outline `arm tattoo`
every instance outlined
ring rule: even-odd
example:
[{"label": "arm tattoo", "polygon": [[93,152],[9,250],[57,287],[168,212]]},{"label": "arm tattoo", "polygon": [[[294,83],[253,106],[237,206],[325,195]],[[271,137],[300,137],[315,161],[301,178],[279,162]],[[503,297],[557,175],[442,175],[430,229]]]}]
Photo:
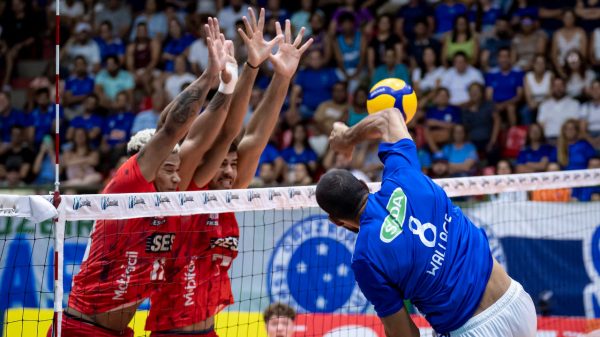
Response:
[{"label": "arm tattoo", "polygon": [[211,100],[207,108],[207,111],[216,111],[222,109],[223,109],[226,104],[231,102],[232,96],[233,95],[227,95],[220,92],[217,92],[213,98]]},{"label": "arm tattoo", "polygon": [[203,92],[202,88],[195,86],[189,88],[176,97],[171,113],[173,118],[173,122],[177,124],[183,124],[187,122],[193,114],[197,113],[198,111],[200,100],[203,96]]}]

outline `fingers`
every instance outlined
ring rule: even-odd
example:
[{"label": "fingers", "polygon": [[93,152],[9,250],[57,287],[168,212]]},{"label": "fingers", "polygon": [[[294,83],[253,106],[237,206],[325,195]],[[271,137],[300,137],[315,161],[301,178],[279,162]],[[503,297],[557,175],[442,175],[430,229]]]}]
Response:
[{"label": "fingers", "polygon": [[286,20],[285,23],[285,42],[291,44],[292,40],[291,33],[291,24],[290,20]]},{"label": "fingers", "polygon": [[314,42],[313,38],[311,38],[301,46],[299,50],[300,53],[304,53],[312,44]]},{"label": "fingers", "polygon": [[259,30],[258,26],[257,25],[257,21],[256,17],[254,13],[254,11],[250,6],[248,9],[248,13],[250,17],[250,23],[252,27],[253,31]]},{"label": "fingers", "polygon": [[[211,32],[211,28],[210,28],[209,24],[205,24],[204,26],[205,34],[207,41],[210,38],[212,38]],[[210,18],[209,19],[210,21]]]},{"label": "fingers", "polygon": [[249,37],[247,36],[241,28],[238,28],[238,32],[245,44],[248,44],[250,41]]},{"label": "fingers", "polygon": [[258,25],[258,29],[261,31],[263,31],[264,26],[265,22],[265,12],[264,8],[261,8],[259,15]]},{"label": "fingers", "polygon": [[294,41],[293,46],[297,48],[299,48],[298,47],[302,41],[303,36],[305,31],[305,27],[302,27],[295,40]]},{"label": "fingers", "polygon": [[232,57],[235,57],[234,50],[234,46],[232,41],[230,40],[226,40],[228,41],[225,41],[224,47],[227,52],[228,55]]},{"label": "fingers", "polygon": [[276,33],[278,36],[283,35],[283,34],[280,23],[277,20],[275,23]]},{"label": "fingers", "polygon": [[252,35],[254,32],[250,23],[247,17],[245,15],[242,19],[245,27],[246,28],[246,32],[250,35]]},{"label": "fingers", "polygon": [[273,48],[275,44],[277,44],[284,40],[284,36],[282,35],[278,35],[272,39],[268,44],[269,48]]}]

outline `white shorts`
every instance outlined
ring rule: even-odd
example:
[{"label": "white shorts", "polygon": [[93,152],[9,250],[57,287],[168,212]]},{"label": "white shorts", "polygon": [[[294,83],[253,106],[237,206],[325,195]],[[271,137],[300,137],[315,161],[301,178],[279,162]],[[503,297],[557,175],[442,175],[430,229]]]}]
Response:
[{"label": "white shorts", "polygon": [[535,337],[537,329],[537,318],[534,304],[529,294],[525,292],[521,284],[514,280],[512,280],[508,290],[498,301],[488,308],[470,319],[460,328],[454,331],[450,332],[449,337],[493,337],[497,336],[508,337]]}]

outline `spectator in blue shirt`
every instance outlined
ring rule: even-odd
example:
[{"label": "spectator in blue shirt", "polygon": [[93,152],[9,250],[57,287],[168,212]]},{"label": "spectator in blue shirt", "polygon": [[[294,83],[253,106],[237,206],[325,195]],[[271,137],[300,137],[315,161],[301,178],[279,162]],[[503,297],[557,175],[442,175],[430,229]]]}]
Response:
[{"label": "spectator in blue shirt", "polygon": [[[135,19],[131,27],[137,27],[141,23],[145,23],[148,30],[148,36],[151,38],[155,38],[161,41],[166,37],[168,29],[166,14],[158,8],[158,0],[146,0],[144,12],[140,13]],[[129,39],[131,42],[137,38],[137,29],[132,29]]]},{"label": "spectator in blue shirt", "polygon": [[454,0],[445,0],[435,8],[436,32],[436,36],[439,38],[445,33],[451,31],[455,20],[456,16],[467,13],[467,9],[465,5],[461,3]]},{"label": "spectator in blue shirt", "polygon": [[495,102],[497,112],[505,112],[509,123],[512,127],[517,124],[517,118],[516,109],[523,96],[523,73],[512,68],[511,55],[510,48],[501,48],[498,55],[499,71],[490,73],[486,77],[487,96]]},{"label": "spectator in blue shirt", "polygon": [[303,119],[310,119],[314,114],[318,106],[323,102],[331,99],[331,94],[334,84],[341,80],[334,69],[329,67],[325,67],[322,60],[323,54],[319,49],[314,49],[308,55],[306,61],[306,67],[297,73],[295,81],[295,85],[300,86],[303,94],[300,110]]},{"label": "spectator in blue shirt", "polygon": [[293,139],[292,144],[281,152],[281,156],[288,165],[288,170],[293,170],[293,165],[297,163],[306,163],[312,172],[317,168],[317,156],[308,143],[308,137],[306,128],[304,124],[297,124],[293,130]]},{"label": "spectator in blue shirt", "polygon": [[69,109],[78,110],[83,102],[89,95],[94,93],[95,80],[88,74],[88,67],[86,59],[81,56],[76,56],[74,63],[74,68],[73,75],[65,82],[65,91],[62,105]]},{"label": "spectator in blue shirt", "polygon": [[385,50],[385,63],[381,65],[376,68],[371,82],[371,86],[384,79],[389,78],[398,78],[403,80],[407,83],[412,84],[411,78],[408,69],[404,64],[397,62],[396,50],[392,48]]},{"label": "spectator in blue shirt", "polygon": [[6,150],[6,145],[11,142],[11,128],[15,125],[25,125],[25,116],[22,111],[18,110],[11,106],[11,96],[9,92],[0,91],[0,132],[2,133],[0,136],[0,154]]},{"label": "spectator in blue shirt", "polygon": [[545,172],[549,163],[556,161],[556,149],[554,146],[547,144],[545,137],[543,128],[538,123],[534,123],[529,126],[525,147],[523,147],[518,155],[516,163],[516,172],[519,173]]},{"label": "spectator in blue shirt", "polygon": [[464,126],[460,124],[456,124],[453,128],[452,133],[452,143],[445,146],[442,151],[446,159],[447,157],[449,164],[449,173],[453,176],[465,176],[474,175],[476,168],[476,164],[478,160],[477,150],[473,144],[467,141],[467,135]]},{"label": "spectator in blue shirt", "polygon": [[[591,187],[587,187],[581,188],[578,198],[579,201],[600,201],[600,186],[593,186]],[[588,169],[600,169],[600,157],[597,156],[589,159]]]},{"label": "spectator in blue shirt", "polygon": [[442,87],[437,89],[434,101],[435,105],[427,110],[426,115],[425,128],[425,134],[430,150],[435,153],[439,151],[441,146],[449,142],[452,130],[455,125],[461,122],[461,110],[457,107],[449,104],[449,91],[445,88]]},{"label": "spectator in blue shirt", "polygon": [[344,12],[339,17],[339,23],[342,31],[336,37],[333,50],[338,69],[340,69],[343,74],[345,81],[348,81],[350,90],[352,90],[358,87],[351,82],[357,82],[363,74],[363,68],[366,62],[367,40],[357,28],[354,14],[349,12]]},{"label": "spectator in blue shirt", "polygon": [[413,28],[420,22],[424,22],[428,29],[435,27],[434,14],[433,9],[428,5],[427,1],[421,0],[410,0],[407,4],[402,6],[398,11],[396,23],[399,27],[406,40],[410,41],[415,38],[415,32]]},{"label": "spectator in blue shirt", "polygon": [[191,34],[183,31],[183,28],[177,19],[174,18],[169,21],[169,34],[166,42],[163,48],[163,52],[161,56],[162,61],[164,61],[164,70],[167,72],[174,72],[174,61],[176,57],[184,53],[189,46],[196,40]]},{"label": "spectator in blue shirt", "polygon": [[98,113],[98,97],[94,94],[90,94],[85,99],[83,106],[83,114],[72,119],[67,130],[66,138],[69,142],[73,140],[75,129],[82,129],[86,131],[89,140],[92,145],[97,146],[100,144],[100,138],[104,122],[103,118]]},{"label": "spectator in blue shirt", "polygon": [[155,90],[152,96],[152,108],[148,110],[142,111],[137,114],[133,122],[133,125],[131,130],[131,134],[134,135],[138,132],[147,129],[155,129],[158,123],[160,115],[162,111],[166,105],[165,99],[165,95],[164,91],[160,90]]},{"label": "spectator in blue shirt", "polygon": [[[589,161],[597,155],[596,151],[590,143],[582,137],[578,121],[574,119],[568,119],[562,126],[557,147],[557,159],[563,170],[575,170],[588,169]],[[585,188],[573,188],[571,196],[578,200],[586,199],[585,192],[586,192]]]},{"label": "spectator in blue shirt", "polygon": [[117,55],[121,64],[124,60],[125,50],[125,46],[121,39],[113,36],[113,30],[112,23],[108,20],[102,22],[99,28],[99,36],[94,38],[94,39],[98,46],[100,51],[101,61],[102,66],[104,66],[106,62],[106,58],[110,55]]},{"label": "spectator in blue shirt", "polygon": [[117,95],[117,97],[112,113],[106,119],[103,132],[103,141],[102,148],[103,152],[107,152],[112,149],[125,150],[125,147],[130,138],[131,128],[133,123],[134,117],[133,113],[129,109],[128,97],[126,93],[122,92]]},{"label": "spectator in blue shirt", "polygon": [[[26,116],[26,123],[28,136],[29,140],[33,139],[33,143],[36,148],[40,145],[45,135],[49,133],[54,133],[55,127],[55,114],[56,104],[50,104],[50,94],[48,88],[41,88],[35,91],[36,108],[32,110],[30,114]],[[64,116],[62,108],[59,111],[59,117],[62,122]]]},{"label": "spectator in blue shirt", "polygon": [[469,20],[470,22],[475,24],[476,31],[484,33],[489,31],[493,29],[495,25],[496,21],[503,14],[500,8],[494,4],[492,0],[482,0],[480,1],[476,1],[471,7],[468,14]]},{"label": "spectator in blue shirt", "polygon": [[113,55],[107,56],[106,65],[106,69],[99,72],[95,79],[95,92],[98,96],[100,100],[100,105],[106,108],[111,108],[113,105],[118,93],[122,92],[126,92],[128,99],[132,97],[134,86],[134,79],[131,73],[121,68],[121,65],[117,56]]},{"label": "spectator in blue shirt", "polygon": [[481,44],[480,67],[485,71],[495,70],[498,65],[498,59],[500,50],[503,48],[511,47],[513,40],[513,35],[509,20],[507,17],[504,16],[497,18],[494,29],[489,32],[482,40]]}]

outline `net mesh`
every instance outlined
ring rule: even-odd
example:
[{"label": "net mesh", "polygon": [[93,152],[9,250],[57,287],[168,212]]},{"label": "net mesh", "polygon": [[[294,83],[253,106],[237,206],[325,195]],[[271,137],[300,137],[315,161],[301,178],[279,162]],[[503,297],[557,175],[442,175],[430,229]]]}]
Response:
[{"label": "net mesh", "polygon": [[[283,302],[298,311],[295,330],[298,336],[385,336],[382,327],[371,306],[356,285],[350,263],[356,235],[328,222],[326,215],[315,205],[314,186],[304,187],[152,194],[63,196],[58,211],[52,207],[51,198],[0,196],[0,309],[3,336],[45,336],[54,312],[69,305],[82,311],[113,307],[133,301],[141,303],[130,324],[137,336],[150,335],[146,328],[164,330],[217,313],[215,327],[219,336],[267,336],[261,312],[273,302]],[[493,254],[532,296],[539,314],[539,330],[554,336],[574,336],[600,328],[600,268],[600,203],[533,202],[529,200],[558,200],[562,190],[600,185],[600,169],[568,172],[447,179],[437,181],[472,220],[486,231]],[[433,334],[425,320],[407,303],[424,337]],[[54,246],[62,266],[54,283]],[[237,219],[239,233],[226,225]],[[118,313],[126,325],[131,317]],[[113,288],[103,287],[111,278]]]}]

